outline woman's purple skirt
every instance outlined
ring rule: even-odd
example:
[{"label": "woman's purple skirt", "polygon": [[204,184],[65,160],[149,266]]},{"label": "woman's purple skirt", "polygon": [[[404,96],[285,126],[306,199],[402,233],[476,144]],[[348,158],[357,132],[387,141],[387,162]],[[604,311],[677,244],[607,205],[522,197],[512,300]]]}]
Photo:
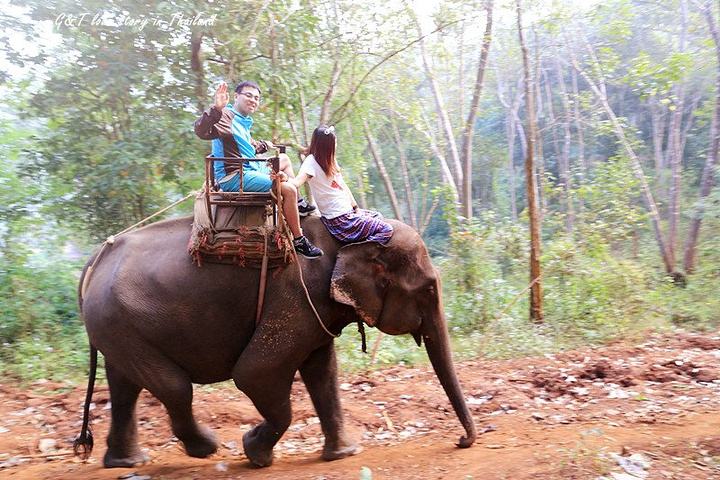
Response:
[{"label": "woman's purple skirt", "polygon": [[382,215],[378,212],[367,210],[359,209],[331,219],[320,217],[330,233],[338,240],[345,243],[354,243],[364,241],[375,241],[381,244],[385,244],[389,241],[393,234],[393,227],[383,220]]}]

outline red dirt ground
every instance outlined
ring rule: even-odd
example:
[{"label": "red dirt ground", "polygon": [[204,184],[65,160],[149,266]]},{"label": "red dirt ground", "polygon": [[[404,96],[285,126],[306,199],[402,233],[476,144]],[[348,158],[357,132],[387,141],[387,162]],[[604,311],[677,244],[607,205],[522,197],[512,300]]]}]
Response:
[{"label": "red dirt ground", "polygon": [[[650,337],[643,344],[623,344],[506,361],[475,360],[458,364],[459,376],[480,434],[474,447],[460,450],[453,445],[463,431],[433,373],[427,368],[398,367],[341,378],[341,390],[349,433],[361,442],[364,452],[350,458],[330,463],[319,460],[322,439],[319,424],[301,380],[293,386],[294,422],[277,447],[274,466],[262,469],[252,468],[242,453],[241,435],[260,419],[251,404],[231,383],[196,388],[194,407],[199,421],[213,428],[223,445],[211,459],[188,458],[172,435],[163,408],[150,394],[142,393],[138,412],[140,441],[151,457],[151,463],[132,469],[102,469],[101,462],[110,413],[107,388],[99,385],[94,394],[93,426],[97,445],[89,462],[82,463],[69,454],[72,439],[78,433],[84,389],[48,382],[35,384],[29,391],[12,384],[0,384],[0,478],[25,479],[222,479],[237,478],[260,479],[513,479],[720,479],[720,336],[680,334]],[[639,470],[628,463],[641,457]]]}]

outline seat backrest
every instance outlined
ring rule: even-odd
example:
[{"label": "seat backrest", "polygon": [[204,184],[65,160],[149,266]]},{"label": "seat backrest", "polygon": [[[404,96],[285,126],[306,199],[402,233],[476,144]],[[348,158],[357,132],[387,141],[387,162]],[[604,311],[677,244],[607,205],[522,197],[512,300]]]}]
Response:
[{"label": "seat backrest", "polygon": [[[205,165],[205,199],[208,218],[213,219],[213,224],[216,231],[235,228],[242,225],[257,226],[269,223],[277,225],[277,209],[275,198],[279,197],[279,181],[273,180],[271,192],[246,192],[242,190],[243,182],[243,162],[265,162],[269,164],[273,172],[279,172],[279,155],[268,158],[237,158],[215,157],[207,155]],[[221,161],[230,166],[236,166],[240,176],[239,180],[240,192],[224,192],[216,189],[216,180],[214,176],[214,163]]]}]

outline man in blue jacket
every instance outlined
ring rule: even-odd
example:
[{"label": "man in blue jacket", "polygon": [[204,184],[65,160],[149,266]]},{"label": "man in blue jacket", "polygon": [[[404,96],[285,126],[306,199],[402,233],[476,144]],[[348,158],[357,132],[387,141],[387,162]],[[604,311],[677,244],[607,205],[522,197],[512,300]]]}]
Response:
[{"label": "man in blue jacket", "polygon": [[[236,87],[233,104],[229,104],[229,96],[226,83],[221,83],[214,94],[214,104],[197,119],[194,126],[195,133],[201,138],[212,141],[212,155],[216,157],[237,158],[252,158],[275,146],[270,142],[254,140],[249,133],[254,121],[250,115],[256,111],[261,101],[260,90],[257,84],[245,80]],[[294,237],[293,243],[296,251],[307,258],[318,258],[323,254],[322,250],[312,244],[303,234],[298,217],[310,214],[316,207],[307,203],[305,199],[298,200],[298,191],[292,183],[281,181],[282,208],[289,227]],[[262,162],[245,162],[243,166],[243,191],[254,192],[265,192],[271,190],[272,182],[269,168]],[[239,191],[239,174],[237,166],[227,165],[223,162],[215,162],[214,175],[223,191]],[[280,153],[280,180],[286,180],[294,177],[293,167],[287,155]]]}]

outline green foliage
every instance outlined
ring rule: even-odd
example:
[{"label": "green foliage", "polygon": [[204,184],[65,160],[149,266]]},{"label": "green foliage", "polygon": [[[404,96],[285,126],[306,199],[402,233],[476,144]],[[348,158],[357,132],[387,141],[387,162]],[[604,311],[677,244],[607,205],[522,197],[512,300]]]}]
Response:
[{"label": "green foliage", "polygon": [[667,97],[675,84],[684,78],[689,70],[693,65],[693,59],[690,54],[682,52],[671,52],[667,58],[661,59],[653,58],[647,51],[641,51],[636,58],[632,59],[623,81],[639,94],[641,99],[645,100],[650,97],[661,97],[661,103],[667,104],[671,101]]},{"label": "green foliage", "polygon": [[616,44],[620,44],[631,36],[633,32],[633,21],[638,12],[635,11],[635,7],[630,0],[613,0],[608,2],[604,2],[598,6],[593,15],[593,21],[598,28],[598,32],[610,42]]},{"label": "green foliage", "polygon": [[525,273],[523,266],[527,263],[527,256],[524,230],[506,219],[500,218],[492,212],[484,212],[482,216],[467,223],[460,224],[450,235],[448,256],[438,260],[439,267],[443,273],[443,289],[448,323],[453,327],[459,327],[462,331],[483,330],[501,311],[512,299],[513,286],[510,282],[519,274]]},{"label": "green foliage", "polygon": [[[348,325],[341,336],[336,342],[336,346],[343,372],[367,371],[376,368],[382,368],[391,365],[421,365],[427,363],[427,355],[424,348],[419,348],[410,335],[399,336],[390,336],[382,334],[379,330],[366,327],[367,347],[368,353],[362,353],[360,335],[354,325]],[[382,337],[375,353],[374,364],[372,355],[379,337]]]},{"label": "green foliage", "polygon": [[597,166],[592,179],[581,184],[574,193],[575,198],[582,203],[582,207],[577,214],[578,220],[577,226],[578,234],[576,238],[590,250],[597,244],[610,244],[630,239],[645,225],[647,216],[637,201],[639,182],[633,173],[626,158],[621,156],[612,158],[602,164]]},{"label": "green foliage", "polygon": [[0,374],[24,380],[46,378],[59,379],[66,378],[77,379],[85,370],[88,359],[88,342],[78,314],[77,301],[77,275],[80,265],[62,259],[32,258],[27,247],[13,243],[0,259],[0,317],[4,318],[0,325]]},{"label": "green foliage", "polygon": [[652,292],[654,288],[652,274],[638,262],[619,259],[617,253],[612,251],[610,245],[596,236],[591,242],[575,243],[569,238],[557,238],[548,247],[544,254],[544,286],[546,322],[563,335],[566,341],[597,342],[622,335],[632,328],[646,328],[655,327],[662,323],[662,313],[653,302]]}]

